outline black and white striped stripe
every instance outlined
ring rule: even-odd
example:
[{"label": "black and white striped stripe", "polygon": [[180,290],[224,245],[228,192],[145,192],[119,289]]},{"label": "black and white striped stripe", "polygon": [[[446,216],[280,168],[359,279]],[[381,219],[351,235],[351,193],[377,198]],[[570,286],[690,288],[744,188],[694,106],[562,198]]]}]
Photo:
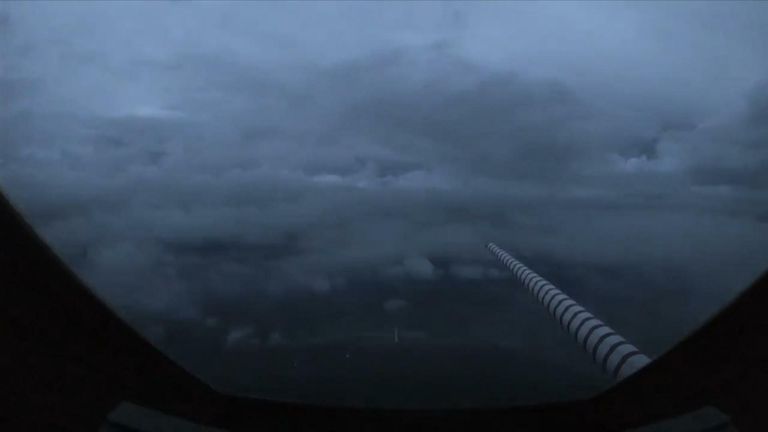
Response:
[{"label": "black and white striped stripe", "polygon": [[564,293],[497,246],[490,242],[487,247],[504,265],[508,267],[530,292],[550,313],[558,322],[563,329],[573,336],[576,340],[600,367],[607,373],[617,379],[623,379],[648,364],[651,360],[604,323],[586,310]]}]

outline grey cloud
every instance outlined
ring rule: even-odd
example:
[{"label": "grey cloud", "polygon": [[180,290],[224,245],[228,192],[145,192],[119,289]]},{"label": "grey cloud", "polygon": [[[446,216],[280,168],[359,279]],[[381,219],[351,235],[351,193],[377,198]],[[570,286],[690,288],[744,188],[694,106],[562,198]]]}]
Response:
[{"label": "grey cloud", "polygon": [[413,257],[408,257],[403,261],[403,265],[407,274],[418,279],[432,279],[435,275],[435,269],[431,262],[427,258],[420,256],[411,256]]},{"label": "grey cloud", "polygon": [[252,339],[248,340],[254,331],[252,327],[237,327],[239,328],[234,328],[227,334],[226,341],[226,346],[229,347],[245,342],[247,343],[250,342],[252,343],[257,340]]},{"label": "grey cloud", "polygon": [[481,265],[475,264],[454,263],[450,267],[450,273],[457,278],[472,279],[486,279],[484,278],[494,279],[502,277],[502,274],[498,268],[487,268]]},{"label": "grey cloud", "polygon": [[391,314],[393,314],[404,310],[409,306],[408,302],[402,299],[397,298],[393,298],[388,300],[383,303],[384,310]]},{"label": "grey cloud", "polygon": [[[682,163],[688,170],[694,183],[706,186],[741,188],[749,190],[765,190],[768,186],[768,129],[768,117],[766,108],[768,99],[768,86],[764,82],[753,87],[746,97],[742,107],[726,117],[700,127],[688,133],[670,135],[666,150],[671,151],[684,152],[680,158]],[[670,148],[679,146],[679,150]]]}]

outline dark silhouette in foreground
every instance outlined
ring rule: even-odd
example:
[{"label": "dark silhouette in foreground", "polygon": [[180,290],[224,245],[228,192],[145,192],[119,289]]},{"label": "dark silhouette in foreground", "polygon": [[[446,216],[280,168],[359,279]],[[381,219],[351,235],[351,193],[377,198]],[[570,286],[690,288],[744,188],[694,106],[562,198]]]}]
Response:
[{"label": "dark silhouette in foreground", "polygon": [[650,424],[711,405],[726,413],[740,430],[768,431],[768,423],[762,409],[768,394],[768,346],[765,342],[768,326],[768,273],[756,282],[706,324],[640,371],[590,399],[522,407],[449,410],[405,410],[337,407],[280,402],[222,394],[181,368],[138,334],[96,297],[36,234],[4,196],[0,195],[0,408],[0,431],[96,431],[116,405],[126,401],[198,423],[233,431],[277,430],[336,431],[445,430],[619,430]]}]

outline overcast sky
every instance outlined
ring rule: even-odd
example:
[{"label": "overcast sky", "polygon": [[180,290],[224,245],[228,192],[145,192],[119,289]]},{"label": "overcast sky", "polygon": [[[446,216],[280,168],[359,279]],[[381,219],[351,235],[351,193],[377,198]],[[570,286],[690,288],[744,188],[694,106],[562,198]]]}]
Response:
[{"label": "overcast sky", "polygon": [[[768,4],[758,2],[440,3],[186,3],[83,3],[3,2],[0,13],[0,184],[56,249],[98,293],[161,346],[219,344],[223,356],[239,344],[303,343],[389,330],[394,320],[426,337],[493,341],[526,350],[528,356],[587,370],[592,366],[483,248],[493,240],[558,285],[650,354],[659,354],[743,289],[768,263],[768,145]],[[197,340],[202,328],[213,332],[215,342]]]}]

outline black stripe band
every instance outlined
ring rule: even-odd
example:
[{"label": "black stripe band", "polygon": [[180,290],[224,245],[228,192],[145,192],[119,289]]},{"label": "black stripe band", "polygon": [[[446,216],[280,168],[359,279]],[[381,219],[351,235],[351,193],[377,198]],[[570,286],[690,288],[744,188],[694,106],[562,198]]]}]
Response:
[{"label": "black stripe band", "polygon": [[533,281],[535,281],[535,277],[534,280],[530,281],[526,286],[532,294],[534,292],[534,288],[538,285]]},{"label": "black stripe band", "polygon": [[586,352],[587,349],[588,341],[591,336],[591,334],[599,328],[607,327],[604,323],[600,322],[597,323],[597,324],[590,328],[585,337],[583,343],[583,348]]},{"label": "black stripe band", "polygon": [[627,361],[633,357],[640,355],[642,355],[638,350],[634,350],[627,353],[620,359],[615,368],[613,374],[614,378],[618,378],[620,372],[623,367]]},{"label": "black stripe band", "polygon": [[532,272],[531,270],[524,267],[521,268],[524,270],[521,270],[518,276],[522,283],[524,280],[524,278]]},{"label": "black stripe band", "polygon": [[574,335],[578,342],[578,336],[581,329],[587,322],[594,321],[598,321],[596,317],[595,317],[590,314],[591,315],[587,318],[581,321],[581,323],[579,324],[574,332]]},{"label": "black stripe band", "polygon": [[535,282],[532,288],[532,290],[535,296],[540,290],[542,285],[548,283],[542,278],[539,279],[539,280]]},{"label": "black stripe band", "polygon": [[532,270],[528,270],[528,271],[525,275],[521,277],[521,282],[525,285],[527,284],[527,280],[534,275],[533,271]]},{"label": "black stripe band", "polygon": [[571,299],[566,295],[565,294],[565,298],[558,300],[558,301],[551,310],[552,315],[556,314],[558,307],[565,301]]},{"label": "black stripe band", "polygon": [[611,331],[604,334],[598,338],[598,339],[592,349],[592,353],[593,361],[597,363],[598,360],[597,356],[601,345],[606,339],[612,336],[617,336],[617,334],[616,333]]},{"label": "black stripe band", "polygon": [[527,276],[531,274],[532,272],[531,270],[521,266],[521,269],[518,275],[519,278],[522,284],[523,283],[524,285],[524,280]]},{"label": "black stripe band", "polygon": [[519,268],[515,271],[515,275],[522,281],[522,279],[528,270],[525,266],[522,265],[518,267]]},{"label": "black stripe band", "polygon": [[[565,327],[566,331],[569,331],[571,325],[575,319],[576,318],[581,315],[587,313],[585,314],[589,314],[587,310],[583,309],[582,310],[577,312],[572,315]],[[584,319],[582,322],[583,325],[583,321],[586,321]],[[580,328],[581,324],[579,327]]]},{"label": "black stripe band", "polygon": [[538,281],[542,279],[539,275],[534,274],[534,276],[528,280],[527,284],[529,285],[533,285]]},{"label": "black stripe band", "polygon": [[547,302],[543,303],[546,309],[549,310],[549,307],[551,303],[554,299],[560,295],[566,295],[558,290],[557,289],[555,293],[550,296],[549,297],[546,301]]},{"label": "black stripe band", "polygon": [[552,285],[549,285],[538,297],[537,295],[537,300],[541,302],[543,299],[547,294],[547,293],[553,289],[557,289]]},{"label": "black stripe band", "polygon": [[526,284],[526,286],[531,294],[534,295],[535,295],[537,285],[536,281],[532,281],[531,283]]},{"label": "black stripe band", "polygon": [[554,300],[560,296],[564,296],[564,299],[568,299],[568,296],[561,292],[558,292],[550,297],[545,306],[545,307],[551,314],[554,309],[549,308],[553,303]]},{"label": "black stripe band", "polygon": [[525,282],[526,285],[530,283],[530,281],[534,278],[538,276],[535,272],[531,271],[531,274],[530,274],[526,277],[524,282]]},{"label": "black stripe band", "polygon": [[548,290],[544,292],[539,300],[542,304],[546,304],[545,303],[551,295],[555,295],[560,290],[553,286],[551,290]]},{"label": "black stripe band", "polygon": [[561,313],[559,318],[558,319],[560,326],[565,329],[564,325],[564,321],[563,321],[568,311],[572,308],[578,306],[578,304],[574,301],[573,303],[565,307],[563,311]]},{"label": "black stripe band", "polygon": [[542,282],[546,282],[543,278],[537,275],[534,278],[533,277],[529,283],[531,286],[535,286]]},{"label": "black stripe band", "polygon": [[523,265],[519,265],[514,271],[514,273],[517,278],[521,278],[524,273],[526,270],[526,269]]},{"label": "black stripe band", "polygon": [[613,374],[613,371],[607,371],[608,362],[611,356],[615,350],[624,345],[631,345],[623,339],[616,342],[609,348],[604,357],[602,363],[602,368],[606,373]]}]

